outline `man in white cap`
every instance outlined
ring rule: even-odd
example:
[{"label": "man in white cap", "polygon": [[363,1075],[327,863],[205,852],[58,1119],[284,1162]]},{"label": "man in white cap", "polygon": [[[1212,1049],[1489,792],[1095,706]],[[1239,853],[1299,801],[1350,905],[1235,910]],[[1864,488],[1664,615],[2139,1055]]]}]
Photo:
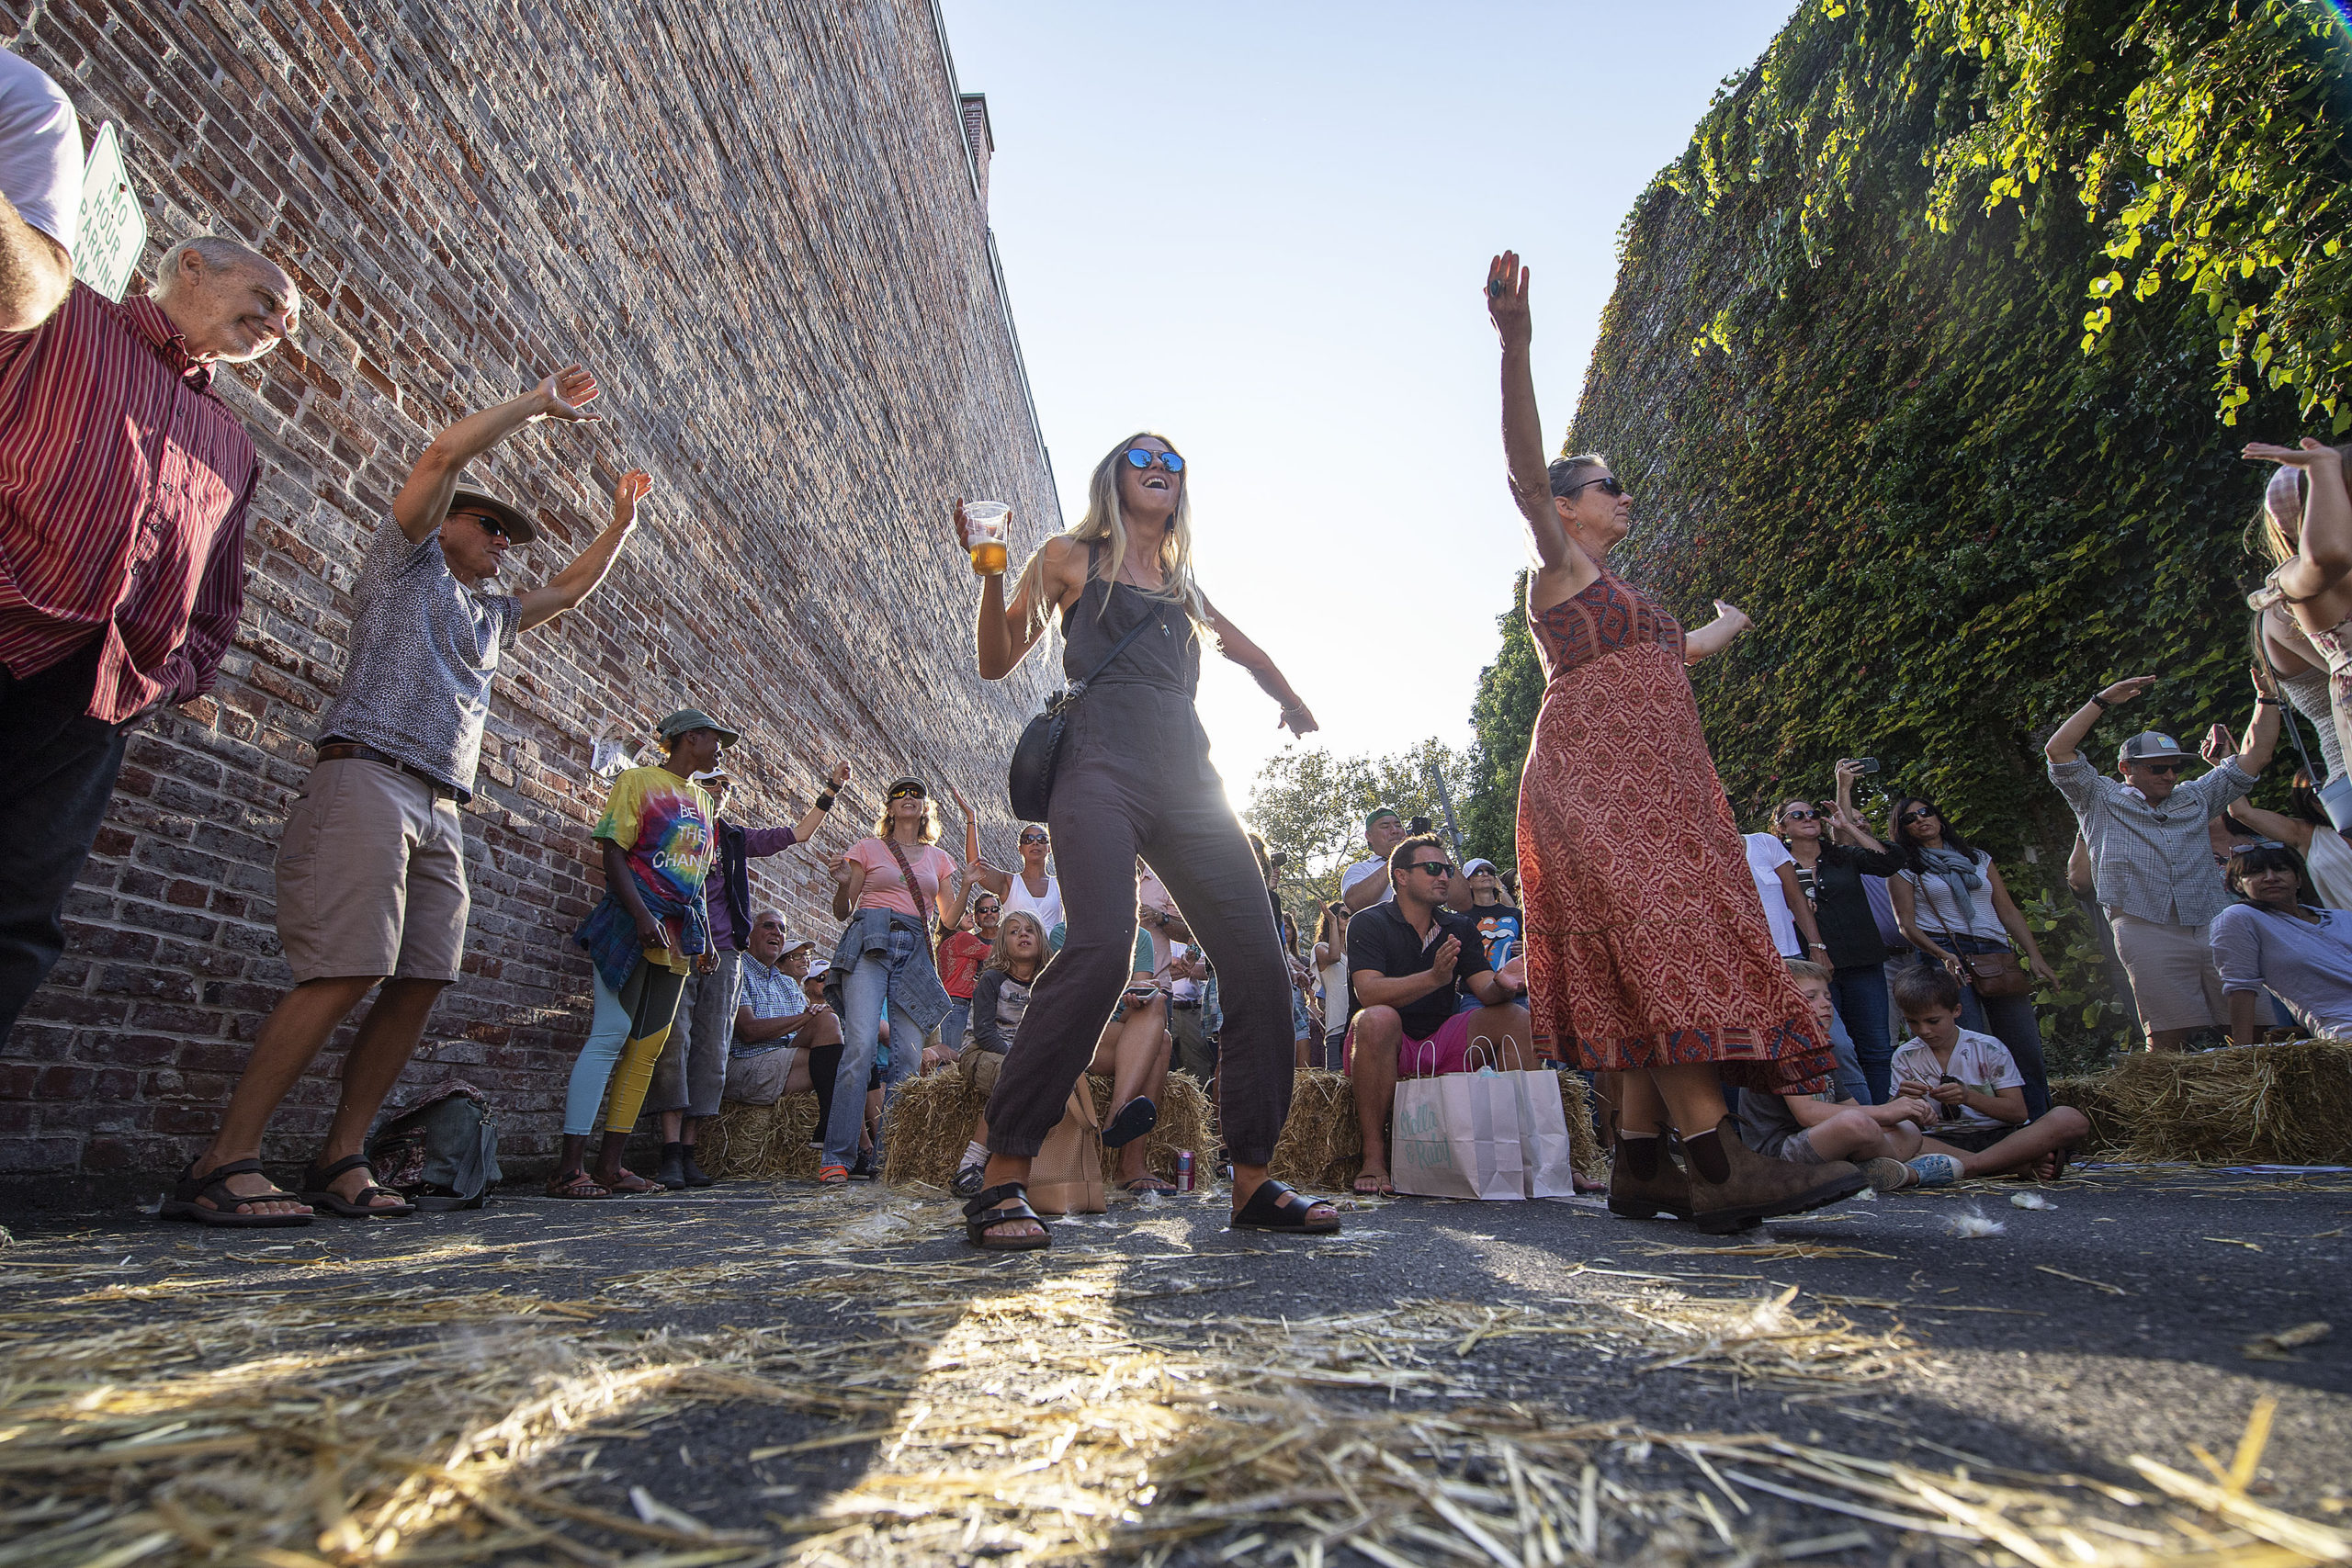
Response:
[{"label": "man in white cap", "polygon": [[2206,927],[2231,900],[2211,848],[2207,823],[2233,801],[2246,795],[2271,759],[2279,727],[2278,704],[2264,671],[2252,671],[2257,705],[2239,751],[2193,781],[2179,777],[2195,756],[2169,735],[2150,731],[2133,735],[2118,749],[2119,781],[2100,775],[2077,750],[2106,709],[2132,702],[2155,682],[2156,676],[2128,677],[2096,694],[2058,728],[2045,746],[2049,777],[2074,810],[2092,860],[2098,901],[2107,914],[2152,1050],[2177,1051],[2199,1029],[2226,1025],[2229,1016],[2222,982],[2211,957]]},{"label": "man in white cap", "polygon": [[[350,646],[339,694],[320,722],[313,770],[288,813],[276,864],[277,924],[294,984],[265,1020],[213,1142],[185,1171],[162,1214],[220,1226],[307,1224],[315,1207],[349,1218],[410,1214],[413,1207],[377,1182],[360,1150],[366,1132],[413,1053],[438,995],[460,972],[469,905],[459,807],[471,800],[492,681],[520,633],[554,619],[594,592],[631,531],[650,479],[638,470],[617,479],[610,524],[548,582],[513,596],[492,589],[510,548],[531,542],[537,526],[523,510],[458,481],[467,465],[531,422],[593,422],[582,407],[599,393],[591,373],[574,364],[520,397],[455,422],[427,446],[368,544],[353,583]],[[344,1059],[338,1108],[298,1197],[277,1190],[258,1165],[263,1134],[277,1109],[345,1017],[381,984]]]}]

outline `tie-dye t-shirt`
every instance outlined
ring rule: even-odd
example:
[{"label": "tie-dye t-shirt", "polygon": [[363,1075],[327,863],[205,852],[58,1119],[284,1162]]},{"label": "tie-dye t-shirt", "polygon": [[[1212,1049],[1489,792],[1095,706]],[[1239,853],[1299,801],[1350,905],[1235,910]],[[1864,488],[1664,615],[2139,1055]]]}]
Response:
[{"label": "tie-dye t-shirt", "polygon": [[[634,873],[647,885],[670,889],[682,902],[700,899],[717,852],[711,800],[702,787],[662,767],[638,767],[620,773],[593,836],[621,846]],[[674,921],[665,921],[675,950],[679,935]]]}]

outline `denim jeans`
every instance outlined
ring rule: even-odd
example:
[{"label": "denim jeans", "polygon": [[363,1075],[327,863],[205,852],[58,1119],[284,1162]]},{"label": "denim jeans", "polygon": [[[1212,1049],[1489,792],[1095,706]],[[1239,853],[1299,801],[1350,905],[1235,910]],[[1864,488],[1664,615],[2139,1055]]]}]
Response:
[{"label": "denim jeans", "polygon": [[952,998],[949,1011],[940,1026],[938,1037],[942,1047],[951,1055],[958,1055],[964,1050],[972,1001],[967,998]]},{"label": "denim jeans", "polygon": [[1876,1103],[1868,1098],[1868,1088],[1856,1057],[1856,1047],[1840,1016],[1833,1010],[1829,1030],[1836,1064],[1834,1080],[1836,1094],[1842,1100],[1852,1100],[1864,1104]]},{"label": "denim jeans", "polygon": [[1891,1008],[1883,963],[1838,967],[1831,982],[1837,1011],[1852,1043],[1852,1052],[1867,1092],[1854,1096],[1864,1104],[1883,1104],[1891,1093],[1891,1062],[1894,1047],[1891,1032]]},{"label": "denim jeans", "polygon": [[[2024,1080],[2023,1091],[2030,1118],[2040,1118],[2050,1107],[2046,1065],[2031,991],[2014,997],[1982,998],[1973,986],[1962,987],[1961,1026],[1996,1037],[2009,1050]],[[1963,954],[1981,954],[2009,951],[2006,943],[1958,933],[1946,938],[1946,946]],[[1935,962],[1923,953],[1919,957],[1924,964]]]},{"label": "denim jeans", "polygon": [[[868,953],[847,975],[842,986],[841,1005],[843,1042],[829,1123],[825,1130],[822,1165],[847,1167],[855,1162],[865,1114],[868,1082],[876,1065],[879,1032],[891,975],[902,965],[918,960],[916,934],[894,926],[888,938],[887,957]],[[873,1161],[879,1168],[888,1124],[888,1104],[899,1086],[920,1066],[920,1039],[895,1043],[884,1068],[885,1105],[882,1132],[877,1134]]]}]

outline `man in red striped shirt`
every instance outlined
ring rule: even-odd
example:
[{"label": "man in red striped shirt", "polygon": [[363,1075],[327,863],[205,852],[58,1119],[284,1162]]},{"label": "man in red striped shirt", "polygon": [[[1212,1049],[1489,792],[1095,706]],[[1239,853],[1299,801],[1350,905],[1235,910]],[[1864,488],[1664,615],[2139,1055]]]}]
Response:
[{"label": "man in red striped shirt", "polygon": [[233,411],[210,389],[214,365],[257,359],[294,329],[299,299],[287,274],[262,255],[232,241],[209,237],[187,241],[164,256],[153,294],[116,303],[77,282],[57,312],[30,332],[0,332],[0,748],[14,761],[17,829],[0,839],[0,1038],[62,951],[59,910],[95,840],[132,728],[155,708],[193,699],[210,689],[243,607],[244,517],[257,475],[254,445]]}]

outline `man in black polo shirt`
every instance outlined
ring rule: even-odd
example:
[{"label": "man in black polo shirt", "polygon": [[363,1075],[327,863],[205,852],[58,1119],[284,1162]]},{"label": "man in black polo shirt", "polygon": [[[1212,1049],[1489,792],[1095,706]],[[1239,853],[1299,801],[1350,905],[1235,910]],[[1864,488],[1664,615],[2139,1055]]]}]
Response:
[{"label": "man in black polo shirt", "polygon": [[1364,1149],[1363,1165],[1353,1190],[1363,1196],[1389,1194],[1387,1128],[1396,1079],[1463,1072],[1488,1065],[1504,1071],[1526,1070],[1533,1060],[1524,985],[1507,982],[1493,970],[1473,919],[1442,908],[1452,893],[1455,870],[1435,835],[1419,835],[1397,842],[1387,859],[1394,899],[1355,913],[1348,927],[1348,964],[1359,1009],[1351,1026],[1348,1056]]}]

